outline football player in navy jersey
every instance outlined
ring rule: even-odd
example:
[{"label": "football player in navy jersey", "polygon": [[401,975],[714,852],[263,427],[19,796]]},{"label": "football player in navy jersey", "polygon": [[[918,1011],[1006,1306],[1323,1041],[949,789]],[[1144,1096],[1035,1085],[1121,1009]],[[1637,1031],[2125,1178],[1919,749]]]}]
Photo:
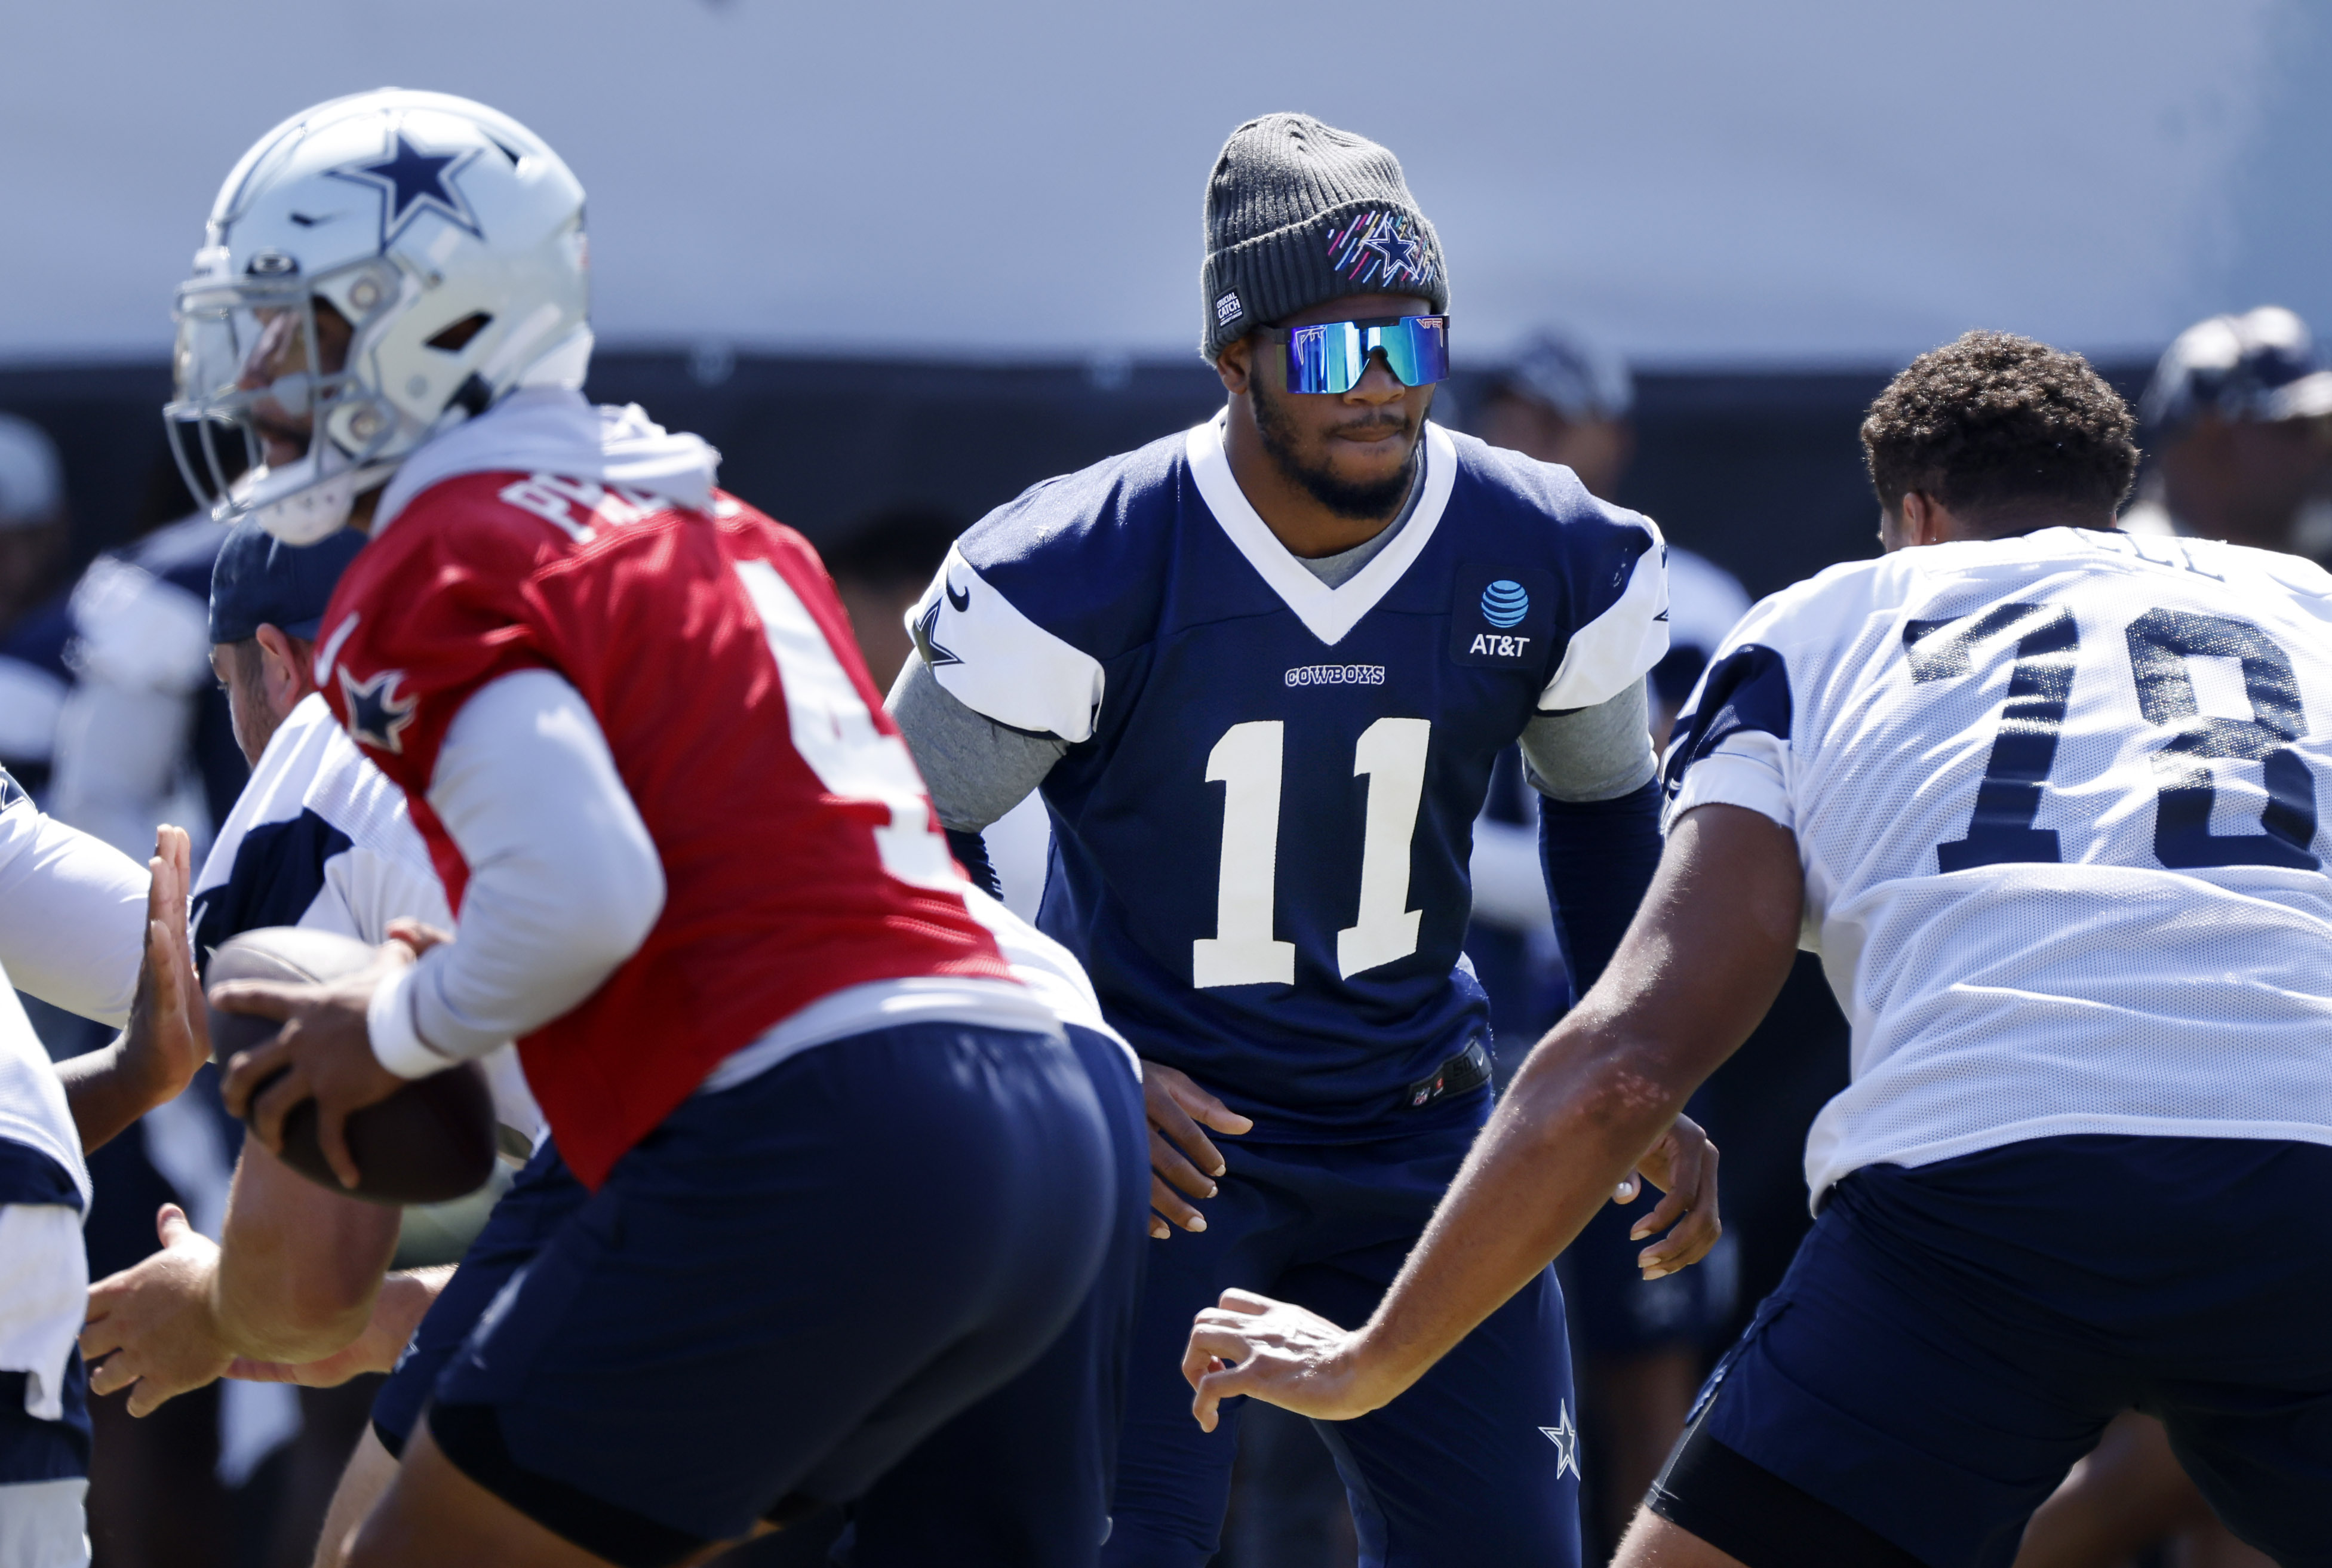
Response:
[{"label": "football player in navy jersey", "polygon": [[[920,649],[890,698],[961,859],[981,870],[980,830],[1039,788],[1056,833],[1040,924],[1083,960],[1110,1020],[1145,1056],[1157,1248],[1144,1292],[1105,1563],[1199,1565],[1215,1552],[1234,1448],[1229,1421],[1209,1432],[1191,1422],[1177,1367],[1192,1315],[1233,1287],[1270,1286],[1341,1322],[1368,1316],[1489,1111],[1487,1009],[1462,956],[1469,834],[1496,756],[1520,738],[1546,810],[1545,865],[1581,981],[1601,971],[1646,885],[1659,846],[1642,678],[1667,648],[1661,539],[1649,521],[1598,502],[1567,472],[1443,431],[1426,417],[1448,364],[1448,287],[1439,244],[1387,149],[1302,115],[1273,114],[1239,128],[1215,165],[1208,193],[1203,346],[1229,394],[1225,413],[1189,432],[1034,489],[967,532],[909,618]],[[1369,1563],[1573,1563],[1578,1556],[1575,1428],[1559,1288],[1544,1270],[1402,1403],[1331,1435]],[[1645,1231],[1690,1217],[1645,1257],[1648,1270],[1681,1267],[1716,1239],[1713,1150],[1681,1119],[1639,1168],[1671,1194]]]}]

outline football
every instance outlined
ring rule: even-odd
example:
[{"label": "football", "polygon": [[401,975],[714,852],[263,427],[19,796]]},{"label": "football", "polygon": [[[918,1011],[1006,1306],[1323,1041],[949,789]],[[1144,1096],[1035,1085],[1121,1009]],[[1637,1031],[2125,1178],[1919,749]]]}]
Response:
[{"label": "football", "polygon": [[[465,1062],[449,1070],[411,1082],[387,1099],[354,1113],[347,1123],[348,1143],[361,1176],[357,1188],[343,1188],[325,1160],[318,1138],[318,1115],[312,1100],[296,1105],[284,1119],[282,1159],[294,1170],[331,1190],[371,1201],[398,1205],[437,1203],[464,1196],[486,1183],[493,1163],[495,1121],[486,1077],[474,1063]],[[217,946],[205,974],[208,984],[241,980],[305,983],[333,980],[369,964],[375,950],[360,942],[331,932],[272,926],[240,933]],[[214,1058],[223,1066],[241,1052],[267,1043],[281,1027],[275,1020],[212,1008],[207,1011]]]}]

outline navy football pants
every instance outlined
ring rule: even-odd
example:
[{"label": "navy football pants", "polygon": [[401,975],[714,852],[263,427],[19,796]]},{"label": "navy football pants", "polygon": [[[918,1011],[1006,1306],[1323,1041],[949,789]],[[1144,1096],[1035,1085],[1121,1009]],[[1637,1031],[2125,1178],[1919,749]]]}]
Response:
[{"label": "navy football pants", "polygon": [[[556,1531],[619,1563],[678,1562],[696,1542],[739,1536],[792,1496],[836,1502],[856,1495],[922,1439],[1033,1362],[1075,1314],[1096,1275],[1117,1210],[1114,1143],[1091,1082],[1068,1048],[1040,1037],[948,1023],[875,1030],[806,1052],[732,1089],[691,1098],[616,1164],[604,1188],[576,1201],[540,1156],[511,1199],[529,1195],[512,1222],[540,1238],[514,1248],[491,1220],[474,1252],[508,1258],[530,1252],[459,1341],[435,1380],[432,1432],[453,1462]],[[452,1335],[435,1318],[457,1300],[450,1291],[425,1321],[413,1356]]]},{"label": "navy football pants", "polygon": [[[1147,1132],[1140,1089],[1119,1047],[1101,1035],[1072,1027],[1069,1040],[1101,1104],[1115,1154],[1118,1214],[1100,1273],[1069,1324],[1033,1364],[925,1439],[854,1507],[852,1531],[836,1554],[855,1568],[903,1568],[935,1562],[1012,1568],[1071,1568],[1093,1563],[1104,1533],[1123,1368],[1145,1247],[1148,1181]],[[589,1196],[546,1144],[501,1201],[375,1401],[374,1428],[391,1452],[400,1452],[444,1369],[511,1277],[525,1266]]]},{"label": "navy football pants", "polygon": [[882,1477],[851,1510],[852,1525],[834,1557],[853,1568],[1092,1568],[1111,1526],[1107,1513],[1124,1399],[1124,1377],[1150,1241],[1148,1127],[1142,1095],[1122,1047],[1097,1033],[1072,1025],[1066,1031],[1099,1095],[1115,1143],[1119,1203],[1115,1229],[1100,1274],[1072,1323],[1034,1364],[932,1435]]},{"label": "navy football pants", "polygon": [[1840,1182],[1782,1282],[1700,1397],[1707,1436],[1937,1568],[2008,1568],[2029,1518],[2116,1413],[2133,1407],[2161,1416],[2183,1466],[2232,1530],[2289,1566],[2332,1564],[2332,1333],[2325,1326],[2332,1289],[2332,1148],[2262,1140],[2081,1135],[2026,1141],[1916,1168],[1868,1166]]},{"label": "navy football pants", "polygon": [[[1357,1144],[1314,1146],[1219,1141],[1228,1168],[1217,1197],[1200,1204],[1209,1229],[1152,1243],[1135,1344],[1106,1568],[1199,1568],[1217,1549],[1243,1399],[1228,1401],[1214,1434],[1198,1428],[1180,1366],[1195,1314],[1236,1286],[1295,1302],[1349,1327],[1372,1312],[1447,1189],[1490,1106],[1486,1089],[1470,1108],[1425,1129]],[[1350,1421],[1318,1423],[1347,1485],[1366,1568],[1571,1568],[1579,1563],[1575,1413],[1561,1293],[1551,1268],[1499,1310],[1408,1391],[1382,1410]]]}]

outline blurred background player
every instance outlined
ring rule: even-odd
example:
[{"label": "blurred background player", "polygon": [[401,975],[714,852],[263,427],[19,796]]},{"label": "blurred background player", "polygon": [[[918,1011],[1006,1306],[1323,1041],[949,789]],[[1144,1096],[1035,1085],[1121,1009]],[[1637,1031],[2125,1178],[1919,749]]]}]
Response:
[{"label": "blurred background player", "polygon": [[[199,965],[227,938],[263,926],[301,926],[382,943],[397,919],[452,928],[441,883],[399,791],[356,751],[318,693],[313,675],[317,628],[339,578],[365,540],[349,530],[310,548],[286,546],[247,520],[229,531],[213,571],[208,612],[211,664],[228,698],[234,733],[253,770],[195,882],[191,930]],[[400,1232],[398,1210],[335,1194],[292,1172],[255,1142],[240,1139],[226,1210],[196,1226],[177,1204],[158,1212],[162,1251],[95,1286],[84,1349],[97,1366],[92,1387],[101,1395],[129,1390],[129,1411],[148,1418],[175,1397],[211,1384],[234,1354],[304,1362],[338,1350],[364,1325]],[[300,1391],[301,1432],[286,1456],[264,1546],[267,1563],[307,1562],[342,1467],[363,1432],[373,1391],[368,1385]],[[540,1124],[511,1051],[488,1058],[505,1153],[524,1159]]]},{"label": "blurred background player", "polygon": [[[1388,149],[1303,115],[1274,114],[1239,127],[1207,183],[1202,340],[1228,398],[1221,416],[1026,494],[960,540],[913,615],[918,651],[890,698],[961,857],[981,864],[980,828],[1039,787],[1058,833],[1040,923],[1086,963],[1109,1018],[1144,1054],[1158,1219],[1136,1348],[1108,1563],[1197,1565],[1215,1553],[1232,1466],[1233,1428],[1197,1431],[1174,1369],[1190,1312],[1231,1286],[1279,1278],[1333,1312],[1358,1315],[1385,1286],[1488,1109],[1486,1008],[1461,954],[1467,899],[1463,848],[1496,758],[1521,736],[1550,818],[1548,865],[1582,975],[1601,969],[1658,851],[1642,677],[1667,647],[1658,531],[1591,497],[1568,474],[1446,433],[1426,416],[1447,367],[1448,289],[1438,243]],[[1575,1431],[1560,1291],[1549,1273],[1496,1318],[1484,1342],[1411,1411],[1334,1433],[1367,1562],[1576,1561]],[[1219,1152],[1200,1127],[1242,1138]]]},{"label": "blurred background player", "polygon": [[[1580,1382],[1583,1451],[1593,1493],[1590,1535],[1613,1544],[1684,1425],[1708,1346],[1733,1312],[1735,1274],[1729,1244],[1701,1267],[1647,1281],[1632,1261],[1640,1246],[1629,1232],[1650,1208],[1649,1195],[1599,1214],[1562,1257],[1561,1268]],[[1467,948],[1489,992],[1508,1073],[1570,1002],[1570,987],[1553,947],[1537,864],[1536,796],[1524,787],[1517,752],[1502,758],[1475,842],[1476,914]],[[1550,330],[1533,338],[1514,364],[1493,380],[1476,420],[1484,439],[1572,469],[1592,495],[1615,498],[1635,451],[1633,379],[1624,360],[1582,334]],[[1751,603],[1737,579],[1705,558],[1669,543],[1669,648],[1648,676],[1652,743],[1663,749],[1674,722],[1713,654]],[[1728,1211],[1755,1204],[1727,1173]],[[1716,1121],[1698,1098],[1688,1112],[1706,1124]],[[1793,1174],[1784,1201],[1802,1197]]]},{"label": "blurred background player", "polygon": [[[1115,1181],[1112,1141],[1094,1087],[1047,1009],[1018,982],[975,918],[903,743],[881,716],[827,576],[800,538],[715,489],[712,449],[579,395],[589,356],[582,189],[553,151],[507,116],[449,95],[384,91],[320,104],[269,132],[223,184],[178,313],[185,349],[174,417],[256,435],[267,463],[219,497],[222,512],[304,543],[353,522],[371,534],[327,611],[317,676],[349,735],[400,789],[462,908],[462,937],[419,953],[388,943],[372,970],[336,986],[225,985],[218,1003],[294,1024],[232,1065],[225,1094],[271,1149],[292,1106],[312,1099],[321,1145],[352,1181],[340,1129],[351,1112],[516,1037],[554,1141],[540,1151],[592,1195],[557,1225],[454,1356],[351,1555],[356,1563],[677,1563],[749,1531],[774,1506],[854,1496],[936,1428],[1026,1367],[1075,1313],[1106,1252]],[[306,222],[351,182],[369,187],[377,225]],[[931,1202],[941,1183],[981,1195],[965,1207]]]},{"label": "blurred background player", "polygon": [[0,413],[0,762],[35,799],[45,802],[59,715],[72,680],[63,655],[71,628],[63,595],[70,559],[68,512],[61,464],[48,434],[29,421]]},{"label": "blurred background player", "polygon": [[2141,536],[2175,533],[2324,558],[2332,554],[2332,368],[2326,368],[2306,323],[2281,306],[2261,306],[2246,312],[2212,317],[2183,331],[2161,357],[2138,406],[2142,440],[2150,459],[2136,500],[2121,516],[2124,531]]}]

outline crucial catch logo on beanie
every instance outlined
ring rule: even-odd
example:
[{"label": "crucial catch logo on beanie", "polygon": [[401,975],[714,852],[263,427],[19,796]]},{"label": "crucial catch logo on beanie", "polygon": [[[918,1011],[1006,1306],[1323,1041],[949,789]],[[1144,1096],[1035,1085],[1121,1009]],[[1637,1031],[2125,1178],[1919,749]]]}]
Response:
[{"label": "crucial catch logo on beanie", "polygon": [[1550,572],[1530,568],[1464,562],[1458,569],[1450,612],[1451,630],[1450,656],[1458,664],[1538,672],[1551,667],[1550,660],[1560,651],[1553,646],[1559,585]]},{"label": "crucial catch logo on beanie", "polygon": [[1227,326],[1243,314],[1243,308],[1236,291],[1227,291],[1216,299],[1215,307],[1218,326]]},{"label": "crucial catch logo on beanie", "polygon": [[1406,284],[1429,285],[1435,277],[1436,266],[1424,237],[1418,233],[1419,222],[1412,215],[1383,210],[1364,211],[1330,234],[1327,244],[1331,268],[1355,289],[1373,285],[1385,292]]}]

